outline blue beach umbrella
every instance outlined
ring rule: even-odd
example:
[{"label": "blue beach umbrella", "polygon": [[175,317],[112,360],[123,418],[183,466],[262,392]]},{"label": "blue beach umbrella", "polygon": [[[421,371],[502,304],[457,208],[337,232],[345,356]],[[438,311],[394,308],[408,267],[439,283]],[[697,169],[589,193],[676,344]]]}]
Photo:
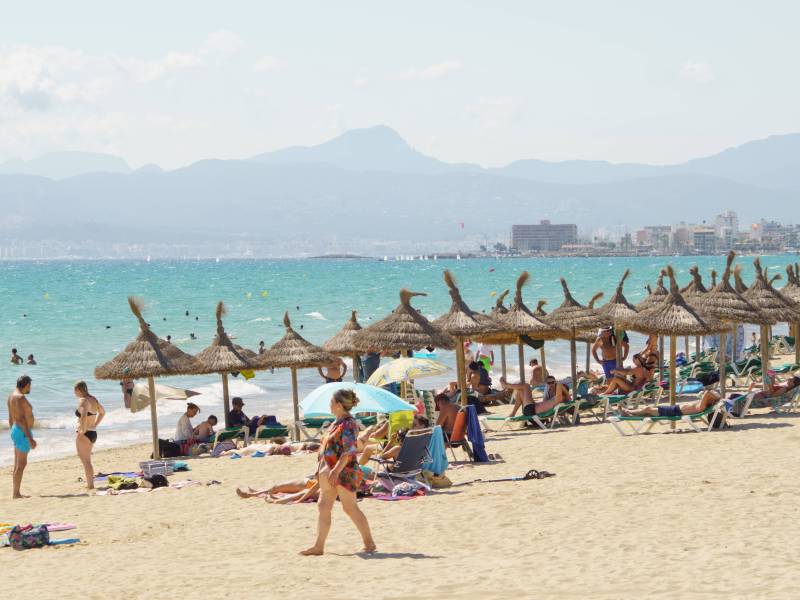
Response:
[{"label": "blue beach umbrella", "polygon": [[359,404],[352,409],[351,414],[374,413],[386,414],[403,411],[412,411],[415,407],[394,394],[382,388],[360,383],[350,382],[335,382],[321,385],[305,397],[300,403],[300,407],[306,417],[319,416],[330,416],[330,400],[335,392],[342,389],[348,389],[354,391],[358,397]]}]

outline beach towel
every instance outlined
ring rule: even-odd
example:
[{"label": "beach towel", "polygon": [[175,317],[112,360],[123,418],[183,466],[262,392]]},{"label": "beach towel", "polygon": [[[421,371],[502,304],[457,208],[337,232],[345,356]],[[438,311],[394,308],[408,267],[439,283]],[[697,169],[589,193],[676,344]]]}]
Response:
[{"label": "beach towel", "polygon": [[436,475],[442,475],[447,469],[449,464],[447,458],[443,432],[441,426],[436,425],[433,429],[432,436],[428,446],[428,452],[430,455],[431,461],[423,463],[422,470],[430,471]]},{"label": "beach towel", "polygon": [[489,460],[485,448],[485,444],[483,435],[478,418],[477,413],[474,406],[470,405],[465,407],[467,418],[467,436],[472,446],[473,456],[474,462],[488,462]]}]

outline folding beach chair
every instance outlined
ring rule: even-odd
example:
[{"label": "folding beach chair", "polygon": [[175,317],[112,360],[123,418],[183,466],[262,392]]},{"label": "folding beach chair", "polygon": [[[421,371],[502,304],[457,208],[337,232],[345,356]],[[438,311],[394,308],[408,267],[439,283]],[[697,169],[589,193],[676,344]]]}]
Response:
[{"label": "folding beach chair", "polygon": [[214,439],[211,445],[211,451],[221,442],[241,438],[245,441],[245,444],[249,443],[249,427],[245,426],[240,427],[231,427],[220,430],[215,434]]},{"label": "folding beach chair", "polygon": [[403,479],[412,478],[421,473],[423,463],[432,461],[428,449],[432,436],[432,428],[412,430],[407,432],[402,442],[398,456],[394,461],[376,458],[370,459],[379,463],[383,468],[380,474]]},{"label": "folding beach chair", "polygon": [[268,440],[284,437],[289,437],[289,429],[285,426],[278,426],[274,425],[270,426],[262,425],[257,428],[253,437],[252,438],[253,441]]},{"label": "folding beach chair", "polygon": [[456,416],[452,432],[449,436],[444,433],[446,447],[450,448],[454,461],[456,460],[454,449],[459,448],[463,449],[471,462],[473,459],[473,455],[471,446],[467,438],[467,418],[465,409],[462,407]]},{"label": "folding beach chair", "polygon": [[[727,423],[727,419],[730,415],[725,405],[725,400],[720,401],[700,412],[677,417],[645,416],[626,416],[612,415],[608,420],[619,434],[624,437],[649,432],[657,424],[684,423],[697,432],[702,432],[701,428],[696,422],[704,422],[707,426],[706,432],[711,430],[718,417],[722,419],[722,428]],[[632,434],[626,434],[622,427],[622,423],[626,424],[631,430]]]}]

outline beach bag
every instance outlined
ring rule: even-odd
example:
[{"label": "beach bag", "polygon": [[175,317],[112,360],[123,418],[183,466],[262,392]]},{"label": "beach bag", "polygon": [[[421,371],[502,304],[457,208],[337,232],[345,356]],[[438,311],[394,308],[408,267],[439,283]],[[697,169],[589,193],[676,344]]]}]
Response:
[{"label": "beach bag", "polygon": [[725,422],[724,415],[720,412],[718,413],[712,413],[709,417],[709,428],[717,430],[727,428],[730,426]]},{"label": "beach bag", "polygon": [[172,458],[176,457],[183,456],[182,451],[180,444],[176,443],[172,441],[159,439],[159,450],[161,458]]},{"label": "beach bag", "polygon": [[143,479],[150,484],[150,487],[154,489],[162,487],[169,487],[169,483],[166,476],[159,474],[155,474],[151,476]]},{"label": "beach bag", "polygon": [[705,388],[719,382],[719,372],[717,371],[707,373],[703,373],[696,378],[702,383]]},{"label": "beach bag", "polygon": [[437,475],[431,473],[428,478],[431,488],[436,489],[450,488],[453,484],[452,481],[445,474]]},{"label": "beach bag", "polygon": [[17,525],[10,530],[7,535],[9,544],[14,550],[23,550],[42,547],[49,545],[50,541],[49,532],[46,525],[42,525],[34,526],[30,525],[24,526]]}]

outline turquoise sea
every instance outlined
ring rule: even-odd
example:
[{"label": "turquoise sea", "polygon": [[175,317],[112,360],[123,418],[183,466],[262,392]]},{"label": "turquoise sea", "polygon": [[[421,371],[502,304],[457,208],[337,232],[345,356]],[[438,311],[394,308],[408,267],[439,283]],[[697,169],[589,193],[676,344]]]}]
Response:
[{"label": "turquoise sea", "polygon": [[[696,263],[709,284],[711,268],[724,269],[724,257],[640,257],[628,258],[485,259],[392,261],[328,259],[233,261],[84,261],[0,262],[0,354],[0,384],[9,394],[18,376],[27,372],[33,379],[31,399],[38,422],[39,447],[31,456],[32,460],[74,452],[73,382],[84,378],[109,412],[99,431],[98,448],[148,441],[149,411],[133,414],[124,409],[118,383],[93,381],[93,368],[117,354],[138,332],[125,298],[132,294],[146,299],[145,316],[160,337],[168,335],[187,352],[196,353],[208,345],[214,335],[214,309],[218,299],[227,302],[226,329],[245,347],[256,348],[261,339],[269,346],[283,336],[282,313],[288,310],[296,329],[312,342],[322,343],[339,329],[355,308],[364,326],[390,312],[397,304],[401,286],[429,294],[413,301],[425,316],[436,317],[449,308],[449,297],[441,276],[444,268],[454,271],[465,301],[475,310],[491,309],[495,294],[512,287],[521,270],[530,270],[533,279],[524,292],[527,303],[533,308],[539,298],[548,299],[547,311],[561,303],[560,275],[566,277],[575,297],[585,304],[596,290],[611,295],[625,268],[633,271],[626,284],[626,296],[634,304],[646,296],[645,283],[654,281],[660,268],[668,262],[674,266],[681,285],[688,283],[688,269]],[[245,413],[291,416],[289,371],[262,372],[248,382],[233,379],[232,394],[245,397]],[[199,390],[202,415],[221,414],[221,387],[217,376],[165,379],[168,384]],[[162,437],[170,437],[184,404],[169,401],[158,404]],[[568,343],[548,343],[548,367],[559,374],[568,374]],[[7,360],[13,346],[24,356],[34,353],[38,366],[12,366]],[[300,372],[301,397],[321,382],[315,370]],[[6,433],[0,436],[0,464],[7,464],[13,459]],[[773,256],[762,259],[775,273],[794,257]],[[748,282],[752,272],[752,260],[746,257],[741,260]],[[450,377],[420,383],[425,387],[442,386]],[[3,430],[8,426],[5,402],[0,409]],[[454,366],[452,354],[443,352],[440,359]],[[509,351],[509,364],[516,364],[516,351]]]}]

